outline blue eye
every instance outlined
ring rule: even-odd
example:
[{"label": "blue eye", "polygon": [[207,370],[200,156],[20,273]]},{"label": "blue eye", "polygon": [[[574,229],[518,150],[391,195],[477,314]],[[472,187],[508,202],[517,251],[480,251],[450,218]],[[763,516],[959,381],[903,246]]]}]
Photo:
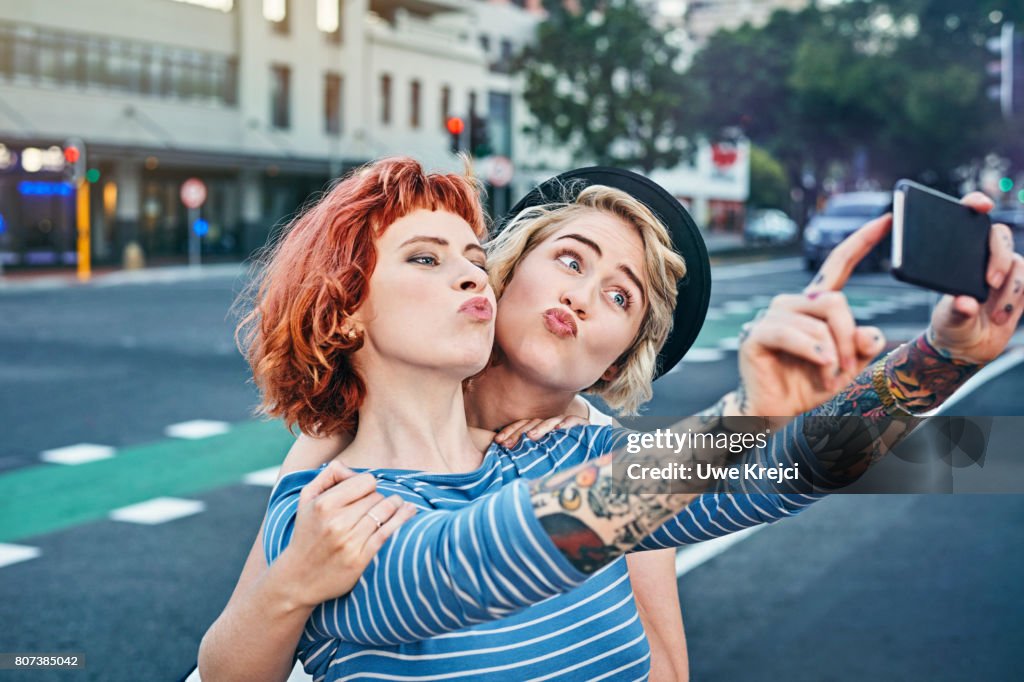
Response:
[{"label": "blue eye", "polygon": [[424,255],[420,256],[416,256],[408,260],[408,262],[415,263],[422,265],[426,265],[430,266],[438,264],[438,260],[436,257],[428,255]]},{"label": "blue eye", "polygon": [[565,251],[558,254],[557,259],[565,266],[576,272],[581,272],[582,268],[581,259],[578,254],[570,251]]},{"label": "blue eye", "polygon": [[624,309],[628,309],[631,307],[633,300],[633,294],[626,290],[617,290],[612,293],[612,299],[616,305]]}]

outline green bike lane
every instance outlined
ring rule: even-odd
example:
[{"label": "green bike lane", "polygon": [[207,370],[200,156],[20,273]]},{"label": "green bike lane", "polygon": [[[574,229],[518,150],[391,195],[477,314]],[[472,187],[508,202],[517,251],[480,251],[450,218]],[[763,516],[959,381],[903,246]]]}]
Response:
[{"label": "green bike lane", "polygon": [[9,543],[103,519],[116,509],[162,497],[185,497],[240,483],[246,474],[280,464],[293,439],[280,422],[252,421],[233,425],[227,433],[196,440],[173,439],[120,449],[113,458],[76,465],[46,464],[22,468],[0,477],[0,542]]}]

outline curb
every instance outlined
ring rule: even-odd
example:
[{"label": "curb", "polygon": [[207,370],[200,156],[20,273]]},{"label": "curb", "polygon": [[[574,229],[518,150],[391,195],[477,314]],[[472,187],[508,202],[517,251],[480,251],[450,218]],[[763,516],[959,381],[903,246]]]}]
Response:
[{"label": "curb", "polygon": [[62,273],[49,275],[38,275],[27,273],[6,274],[0,277],[0,293],[11,292],[52,290],[76,287],[106,287],[126,285],[165,284],[187,281],[240,277],[246,273],[247,263],[222,263],[202,266],[195,268],[188,266],[175,266],[153,267],[140,270],[118,270],[96,274],[87,282],[80,282],[75,272]]}]

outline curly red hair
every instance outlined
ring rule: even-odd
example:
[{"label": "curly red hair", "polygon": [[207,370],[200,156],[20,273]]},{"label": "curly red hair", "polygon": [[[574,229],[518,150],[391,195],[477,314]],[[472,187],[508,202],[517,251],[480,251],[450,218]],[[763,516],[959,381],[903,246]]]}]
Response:
[{"label": "curly red hair", "polygon": [[357,412],[366,394],[365,384],[352,365],[350,355],[361,346],[362,338],[348,339],[342,330],[346,317],[359,308],[367,296],[368,283],[377,263],[376,240],[386,228],[407,214],[420,209],[448,211],[465,219],[480,238],[487,233],[476,182],[458,174],[426,174],[419,163],[410,158],[389,158],[372,163],[349,174],[291,222],[280,238],[257,259],[255,276],[241,299],[245,312],[236,330],[236,341],[249,362],[262,398],[257,412],[283,420],[290,430],[296,425],[304,433],[322,435],[355,430]]}]

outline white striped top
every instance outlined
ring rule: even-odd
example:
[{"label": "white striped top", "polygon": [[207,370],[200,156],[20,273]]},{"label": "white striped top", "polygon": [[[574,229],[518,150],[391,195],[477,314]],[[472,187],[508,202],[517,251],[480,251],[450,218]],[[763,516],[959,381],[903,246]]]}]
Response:
[{"label": "white striped top", "polygon": [[[523,438],[514,450],[491,445],[477,471],[458,474],[438,474],[407,470],[373,469],[381,494],[397,493],[423,510],[443,511],[417,514],[383,546],[350,594],[316,607],[299,643],[299,655],[314,680],[405,680],[646,679],[650,651],[637,613],[625,562],[621,557],[589,577],[574,568],[556,548],[533,513],[525,480],[574,466],[622,446],[627,430],[589,426],[553,432],[536,442]],[[673,547],[696,542],[793,515],[821,497],[816,495],[758,493],[733,495],[705,494],[646,539],[638,549]],[[300,491],[318,472],[304,471],[283,477],[271,497],[266,521],[265,550],[271,563],[290,541]],[[755,457],[769,464],[790,461],[798,454],[803,467],[807,447],[784,448],[785,432]],[[803,443],[797,430],[787,435]]]}]

